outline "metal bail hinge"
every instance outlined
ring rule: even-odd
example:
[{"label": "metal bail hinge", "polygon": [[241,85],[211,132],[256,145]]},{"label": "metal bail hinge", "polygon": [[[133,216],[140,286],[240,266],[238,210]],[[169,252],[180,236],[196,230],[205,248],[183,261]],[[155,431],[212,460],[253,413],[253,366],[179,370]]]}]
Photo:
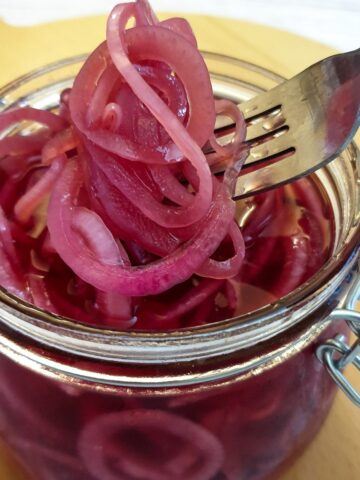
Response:
[{"label": "metal bail hinge", "polygon": [[360,407],[360,393],[352,386],[343,373],[343,370],[347,365],[352,364],[360,371],[360,313],[354,310],[360,297],[360,261],[356,272],[357,278],[349,292],[345,301],[343,309],[336,309],[330,314],[329,319],[335,321],[346,321],[350,328],[356,336],[356,340],[352,346],[347,345],[346,339],[343,335],[339,335],[332,339],[329,339],[317,348],[316,354],[319,360],[324,364],[332,378],[353,403]]},{"label": "metal bail hinge", "polygon": [[355,389],[347,379],[343,373],[343,370],[347,365],[352,364],[360,371],[360,339],[357,340],[351,347],[346,344],[346,339],[343,335],[339,335],[333,339],[330,339],[318,347],[316,353],[320,361],[324,364],[332,378],[353,403],[360,407],[360,392],[357,392]]}]

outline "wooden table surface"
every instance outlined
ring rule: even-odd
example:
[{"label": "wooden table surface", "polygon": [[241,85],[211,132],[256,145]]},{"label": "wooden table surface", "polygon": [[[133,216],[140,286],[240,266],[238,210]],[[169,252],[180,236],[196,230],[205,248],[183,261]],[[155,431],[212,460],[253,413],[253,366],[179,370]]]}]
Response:
[{"label": "wooden table surface", "polygon": [[[201,48],[231,55],[253,62],[288,77],[299,71],[308,65],[333,52],[329,47],[274,29],[244,22],[206,17],[188,16],[196,33]],[[0,85],[38,66],[72,55],[89,51],[104,39],[105,27],[105,17],[92,17],[27,28],[12,28],[0,22],[0,39],[2,47],[0,49]],[[360,480],[360,411],[343,394],[339,393],[334,406],[321,432],[303,455],[289,471],[280,480]],[[3,447],[0,451],[0,480],[23,480],[27,477],[17,468]],[[350,369],[347,375],[360,392],[360,373]]]}]

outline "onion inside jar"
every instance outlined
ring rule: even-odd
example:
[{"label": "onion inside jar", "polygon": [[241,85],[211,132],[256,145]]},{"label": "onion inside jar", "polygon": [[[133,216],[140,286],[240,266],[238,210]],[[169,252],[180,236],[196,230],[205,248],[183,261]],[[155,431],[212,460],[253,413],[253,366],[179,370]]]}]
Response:
[{"label": "onion inside jar", "polygon": [[[328,196],[312,176],[237,202],[232,201],[234,181],[241,181],[241,169],[248,151],[245,122],[234,101],[214,95],[209,73],[189,24],[183,19],[159,20],[146,0],[117,5],[107,20],[106,40],[88,56],[70,88],[62,91],[56,112],[29,107],[9,109],[0,115],[0,155],[0,284],[8,293],[56,316],[105,331],[164,334],[210,326],[278,304],[287,295],[309,282],[333,254],[335,221]],[[320,425],[330,405],[333,390],[305,350],[290,361],[241,384],[188,388],[185,374],[180,375],[183,385],[154,394],[149,386],[138,391],[130,383],[119,392],[103,389],[104,379],[95,387],[45,379],[34,373],[14,387],[11,378],[29,375],[23,368],[4,360],[0,369],[3,411],[7,412],[4,428],[6,440],[38,480],[123,480],[263,480],[279,470],[295,450],[299,450]],[[213,134],[219,116],[230,117],[235,124],[233,139],[221,148]],[[297,395],[296,386],[305,364],[312,373],[304,382],[302,395]],[[143,362],[139,376],[158,369]],[[224,176],[213,174],[213,165],[224,165]],[[15,129],[31,124],[33,131],[24,135]],[[202,373],[207,361],[200,359],[193,369]],[[80,369],[84,364],[74,356],[68,363]],[[124,366],[124,379],[134,366]],[[319,399],[324,402],[321,409],[315,405]],[[169,376],[178,367],[172,363]],[[213,153],[204,154],[211,145]]]},{"label": "onion inside jar", "polygon": [[[315,186],[307,179],[236,204],[231,200],[233,181],[215,176],[210,169],[212,164],[222,162],[227,170],[240,168],[246,157],[246,125],[236,105],[229,100],[214,100],[209,74],[188,23],[176,18],[160,22],[147,3],[142,1],[115,6],[108,20],[106,41],[89,56],[76,78],[73,87],[62,94],[60,112],[53,113],[28,107],[7,111],[0,116],[0,127],[4,129],[22,121],[36,122],[43,127],[31,135],[12,135],[1,140],[3,177],[0,191],[2,232],[1,239],[2,268],[0,283],[10,292],[48,311],[83,321],[118,329],[168,330],[186,328],[227,319],[274,301],[298,287],[323,265],[331,248],[331,219]],[[213,134],[217,115],[228,115],[235,121],[235,135],[228,145],[219,147]],[[207,156],[202,151],[208,142],[216,151]],[[135,19],[135,27],[126,28],[130,19]]]}]

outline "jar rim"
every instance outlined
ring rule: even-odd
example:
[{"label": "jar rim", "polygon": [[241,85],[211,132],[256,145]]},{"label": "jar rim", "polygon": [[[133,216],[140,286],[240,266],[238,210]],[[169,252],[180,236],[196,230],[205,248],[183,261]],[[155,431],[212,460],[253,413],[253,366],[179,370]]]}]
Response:
[{"label": "jar rim", "polygon": [[[319,271],[307,282],[274,303],[240,316],[219,322],[185,329],[160,332],[138,330],[134,331],[112,330],[85,324],[43,311],[7,293],[4,289],[0,288],[0,300],[3,305],[0,311],[0,321],[7,326],[46,345],[73,353],[111,361],[138,362],[140,357],[144,362],[184,361],[199,358],[226,354],[240,348],[244,348],[273,337],[300,322],[309,312],[310,307],[313,311],[340,285],[355,262],[360,236],[360,224],[353,228],[350,240],[335,255],[331,256]],[[81,63],[87,55],[78,55],[39,68],[17,79],[0,89],[0,97],[5,98],[8,92],[36,78],[67,66]],[[281,76],[258,65],[232,57],[210,52],[202,52],[206,58],[228,63],[254,72],[278,83],[285,79]],[[359,156],[356,146],[353,142],[346,150],[355,163]],[[9,107],[6,103],[0,106],[0,111]],[[303,306],[307,304],[306,313]]]}]

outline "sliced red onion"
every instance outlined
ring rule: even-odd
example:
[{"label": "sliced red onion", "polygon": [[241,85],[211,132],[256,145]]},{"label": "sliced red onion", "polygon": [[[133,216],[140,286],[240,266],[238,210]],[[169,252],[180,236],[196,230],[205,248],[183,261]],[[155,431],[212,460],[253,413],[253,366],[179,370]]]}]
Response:
[{"label": "sliced red onion", "polygon": [[21,108],[12,109],[1,113],[0,118],[0,131],[1,131],[15,124],[25,120],[29,120],[35,122],[45,125],[53,131],[56,132],[61,130],[65,128],[67,124],[62,118],[57,115],[45,110],[41,110],[30,107],[23,107]]},{"label": "sliced red onion", "polygon": [[116,242],[111,232],[106,226],[100,216],[94,212],[84,207],[74,207],[72,210],[72,228],[80,233],[89,248],[96,256],[101,263],[112,265],[125,265],[129,266],[130,262],[126,252],[120,243]]},{"label": "sliced red onion", "polygon": [[267,236],[263,238],[262,243],[257,245],[255,249],[251,251],[246,260],[242,274],[242,278],[245,282],[249,283],[253,283],[257,276],[261,274],[269,261],[276,250],[278,246],[278,241],[277,237],[273,236]]},{"label": "sliced red onion", "polygon": [[27,222],[35,210],[50,192],[56,182],[61,171],[64,168],[66,159],[63,155],[55,159],[49,168],[36,184],[25,193],[17,202],[14,207],[14,212],[18,221],[25,223]]},{"label": "sliced red onion", "polygon": [[123,113],[121,108],[118,104],[114,102],[110,102],[105,106],[104,111],[102,117],[102,124],[105,129],[115,132],[119,129],[123,117]]},{"label": "sliced red onion", "polygon": [[[147,251],[159,256],[163,256],[173,251],[179,246],[180,242],[171,232],[155,223],[142,214],[138,208],[130,202],[111,184],[107,178],[93,162],[89,160],[88,165],[90,169],[91,183],[89,187],[89,194],[92,200],[94,208],[101,216],[105,222],[116,235],[125,240],[130,241],[135,241]],[[106,199],[103,205],[101,199]]]},{"label": "sliced red onion", "polygon": [[1,243],[0,244],[0,285],[10,293],[31,303],[32,299],[27,289],[26,284],[24,280],[23,272],[16,271],[9,260]]},{"label": "sliced red onion", "polygon": [[[36,165],[40,163],[40,158],[39,154],[21,154],[19,155],[8,155],[1,159],[0,164],[0,171],[2,171],[6,174],[8,178],[14,180],[23,177],[26,172]],[[6,184],[2,185],[2,189],[6,188]]]},{"label": "sliced red onion", "polygon": [[135,15],[136,19],[136,25],[156,25],[159,21],[157,17],[148,0],[137,0],[135,5],[136,9]]},{"label": "sliced red onion", "polygon": [[[51,301],[57,310],[63,316],[83,323],[92,324],[96,323],[102,325],[102,319],[98,320],[94,318],[93,312],[89,312],[83,305],[75,305],[68,296],[64,294],[65,292],[58,289],[57,284],[53,285],[49,284],[47,288],[48,294]],[[77,301],[78,300],[75,296],[74,300]]]},{"label": "sliced red onion", "polygon": [[32,298],[35,305],[40,308],[49,312],[55,313],[59,313],[58,309],[57,309],[49,297],[49,293],[46,287],[43,276],[35,273],[30,273],[28,276],[28,281],[31,292]]},{"label": "sliced red onion", "polygon": [[154,302],[150,301],[146,306],[147,311],[146,316],[147,320],[167,322],[175,318],[183,315],[189,312],[204,302],[216,292],[220,290],[224,283],[224,280],[203,279],[197,284],[199,285],[194,286],[187,292],[174,302],[167,305],[158,305]]},{"label": "sliced red onion", "polygon": [[201,186],[199,186],[199,192],[191,197],[193,201],[184,207],[166,205],[158,202],[137,178],[131,166],[120,160],[115,158],[110,153],[105,152],[90,144],[87,144],[87,148],[91,157],[97,165],[105,174],[110,182],[132,203],[137,206],[144,215],[159,225],[168,228],[176,228],[190,225],[201,219],[207,211],[208,207],[204,200],[205,195],[200,192]]},{"label": "sliced red onion", "polygon": [[[233,220],[235,208],[229,193],[233,176],[232,170],[226,173],[224,184],[214,179],[201,148],[213,133],[215,114],[213,95],[207,68],[197,48],[195,38],[188,23],[181,18],[159,22],[147,0],[116,6],[110,16],[107,28],[107,42],[102,44],[91,54],[76,78],[72,89],[67,89],[61,94],[59,115],[27,107],[0,114],[0,130],[25,120],[39,123],[49,128],[27,137],[7,137],[0,146],[9,157],[4,161],[6,184],[0,191],[0,200],[7,216],[15,214],[15,223],[26,241],[19,241],[14,254],[6,251],[13,239],[5,232],[1,240],[4,245],[3,283],[15,292],[24,274],[34,290],[34,302],[43,308],[91,322],[100,317],[103,325],[130,328],[136,323],[131,310],[140,304],[139,296],[159,294],[197,274],[208,278],[170,307],[169,317],[174,318],[198,307],[203,303],[212,304],[217,291],[223,292],[224,279],[234,277],[240,270],[244,254],[244,245],[240,231]],[[241,121],[236,107],[219,102],[216,110],[237,120],[235,143],[221,151],[222,156],[240,151]],[[38,225],[38,216],[32,215],[50,192],[46,221]],[[31,237],[32,253],[24,252],[18,266],[11,259],[19,256],[20,248]],[[232,256],[224,260],[223,249],[228,235],[234,247]],[[82,294],[70,286],[79,281],[86,287]],[[33,272],[45,265],[50,269],[39,276]],[[67,291],[63,299],[58,292],[59,283]],[[34,171],[29,155],[36,156]],[[14,167],[8,168],[11,161],[20,167],[20,172]],[[126,29],[128,24],[135,19],[135,27]],[[239,161],[232,166],[234,171],[240,165]]]},{"label": "sliced red onion", "polygon": [[141,246],[136,243],[132,241],[128,241],[124,242],[126,249],[129,254],[129,256],[132,260],[132,264],[135,265],[144,265],[153,261],[156,260],[156,256],[144,250]]},{"label": "sliced red onion", "polygon": [[31,301],[31,297],[28,292],[22,269],[15,248],[9,223],[1,207],[0,208],[0,285],[14,295],[27,301]]},{"label": "sliced red onion", "polygon": [[[76,475],[83,470],[83,467],[77,458],[56,448],[52,448],[47,444],[37,443],[33,440],[28,439],[18,436],[10,437],[10,443],[12,447],[23,452],[24,453],[29,455],[36,456],[37,463],[47,465],[49,461],[61,466],[60,469],[71,469],[71,472]],[[46,480],[48,480],[49,476],[45,476]]]},{"label": "sliced red onion", "polygon": [[[149,27],[140,27],[126,31],[128,47],[135,53],[144,48],[144,44],[152,48],[153,52],[143,51],[145,60],[153,59],[169,64],[169,59],[177,65],[169,65],[176,73],[186,87],[191,109],[187,130],[199,145],[203,145],[212,132],[215,118],[211,87],[205,64],[196,49],[177,34],[165,28]],[[87,114],[87,109],[96,88],[99,76],[111,63],[106,44],[102,44],[89,58],[80,72],[75,82],[70,101],[70,107],[72,111],[72,117],[77,127],[91,140],[106,149],[129,159],[134,160],[150,161],[159,163],[179,159],[180,152],[176,149],[167,148],[163,151],[156,151],[136,146],[129,139],[125,140],[120,134],[116,137],[109,132],[88,131],[84,119]],[[152,45],[146,35],[152,35],[147,28],[157,28],[154,37],[157,45]],[[139,37],[139,29],[145,29]],[[161,49],[165,49],[158,59]]]},{"label": "sliced red onion", "polygon": [[54,158],[58,157],[73,149],[75,149],[79,142],[74,132],[72,126],[66,129],[59,132],[43,145],[41,158],[44,165],[48,165],[52,162]]},{"label": "sliced red onion", "polygon": [[225,290],[226,298],[228,303],[228,307],[232,310],[235,311],[237,306],[239,302],[239,298],[238,285],[237,283],[231,280],[227,280],[225,286]]},{"label": "sliced red onion", "polygon": [[243,237],[238,226],[235,222],[232,222],[229,231],[229,235],[232,241],[234,250],[234,255],[229,259],[221,261],[217,261],[210,258],[204,262],[204,263],[196,273],[203,277],[217,278],[220,279],[231,278],[238,274],[243,262],[245,254],[245,246]]},{"label": "sliced red onion", "polygon": [[271,219],[275,208],[279,208],[281,200],[279,197],[278,193],[273,190],[271,191],[257,195],[252,201],[248,203],[249,207],[253,211],[248,218],[242,230],[245,241],[251,240],[253,238],[257,237]]},{"label": "sliced red onion", "polygon": [[225,99],[215,101],[215,109],[217,115],[223,115],[230,118],[235,123],[234,134],[230,142],[224,145],[219,144],[214,134],[210,135],[209,141],[211,145],[218,154],[226,158],[236,156],[240,148],[243,148],[243,143],[246,136],[246,126],[243,114],[236,104]]},{"label": "sliced red onion", "polygon": [[[80,233],[87,245],[100,263],[106,265],[125,265],[129,266],[130,262],[126,252],[120,243],[116,243],[114,238],[100,217],[95,212],[83,207],[74,207],[72,214],[72,225],[75,230]],[[106,318],[115,323],[118,328],[131,328],[136,322],[136,318],[132,316],[130,299],[117,293],[97,290],[96,299],[96,307],[102,314]]]},{"label": "sliced red onion", "polygon": [[[224,455],[222,446],[214,435],[199,425],[186,418],[160,410],[150,410],[140,409],[105,414],[96,418],[85,426],[80,435],[78,447],[81,458],[92,476],[99,480],[127,480],[131,471],[137,477],[152,480],[167,480],[171,478],[179,480],[207,480],[213,477],[222,465]],[[122,435],[132,430],[136,433],[148,431],[161,434],[164,439],[168,435],[172,438],[178,438],[178,449],[182,450],[175,456],[156,459],[156,467],[141,449],[133,452],[129,452],[129,445],[122,445]],[[118,459],[115,465],[111,458],[106,458],[106,452],[112,450]],[[99,443],[108,445],[108,449],[98,449],[95,445]],[[184,455],[190,455],[189,460],[184,461]],[[151,442],[150,437],[143,442]]]},{"label": "sliced red onion", "polygon": [[121,328],[122,329],[128,329],[134,327],[137,321],[137,317],[132,314],[132,308],[130,299],[123,295],[113,292],[103,292],[97,289],[96,298],[96,307],[101,313],[103,322],[111,327]]},{"label": "sliced red onion", "polygon": [[[126,48],[128,52],[128,58],[125,52],[121,40],[121,25],[116,26],[116,21],[111,14],[108,23],[107,43],[112,60],[138,97],[149,109],[164,127],[181,151],[185,158],[191,160],[194,153],[202,157],[202,153],[194,145],[194,141],[199,146],[203,146],[213,131],[215,123],[215,113],[212,89],[206,65],[198,50],[180,35],[166,28],[142,27],[126,31]],[[185,88],[190,110],[190,115],[186,129],[175,127],[172,123],[173,115],[164,109],[164,105],[153,90],[148,86],[144,87],[144,82],[129,59],[138,62],[149,59],[165,63],[175,72]],[[166,157],[167,162],[171,160],[171,150]]]},{"label": "sliced red onion", "polygon": [[[210,172],[203,153],[198,145],[154,91],[144,80],[130,61],[125,51],[122,36],[127,21],[132,12],[131,8],[121,5],[115,7],[108,20],[107,35],[107,42],[113,62],[139,99],[145,104],[169,134],[182,154],[193,164],[199,177],[199,186],[197,194],[197,211],[203,215],[209,207],[212,194],[209,180]],[[175,35],[175,45],[177,35],[164,29],[156,37],[149,32],[153,27],[138,27],[134,39],[136,48],[142,51],[140,55],[150,59],[156,50],[155,60],[164,60],[161,56],[164,45],[173,48],[174,42],[169,45],[169,34]],[[131,35],[127,40],[126,48],[131,52]],[[174,55],[174,51],[165,50],[168,58]],[[192,72],[192,76],[196,77],[197,72]],[[183,50],[181,55],[186,56]]]},{"label": "sliced red onion", "polygon": [[88,128],[98,127],[101,126],[101,121],[104,109],[109,100],[110,94],[117,82],[121,81],[118,73],[115,67],[111,64],[105,68],[97,82],[87,110],[86,121]]},{"label": "sliced red onion", "polygon": [[66,122],[71,123],[71,118],[69,108],[69,100],[71,89],[72,88],[68,88],[64,90],[63,90],[60,95],[59,116],[65,120]]},{"label": "sliced red onion", "polygon": [[34,154],[40,152],[43,147],[49,139],[49,135],[48,132],[42,132],[40,133],[26,136],[18,135],[14,135],[4,138],[0,140],[0,157],[10,155],[8,156],[24,155],[29,156]]},{"label": "sliced red onion", "polygon": [[180,35],[188,41],[192,46],[197,47],[197,41],[192,29],[189,23],[186,19],[178,17],[170,18],[163,21],[158,24],[162,27],[165,27],[171,30]]},{"label": "sliced red onion", "polygon": [[309,178],[305,177],[291,184],[291,188],[292,188],[294,192],[294,196],[299,204],[309,210],[314,215],[319,218],[322,218],[324,215],[323,206],[321,200],[321,198],[318,193],[313,187],[312,181]]},{"label": "sliced red onion", "polygon": [[282,248],[283,256],[283,268],[277,279],[271,284],[270,291],[278,298],[280,298],[293,290],[301,284],[306,270],[309,257],[309,239],[301,235],[285,238],[281,238],[279,247]]},{"label": "sliced red onion", "polygon": [[234,212],[234,204],[230,199],[226,190],[218,184],[214,201],[208,213],[204,219],[202,227],[196,235],[170,255],[149,265],[138,267],[128,267],[101,264],[85,249],[78,243],[71,227],[71,215],[77,195],[82,183],[79,170],[79,165],[74,161],[69,161],[56,184],[50,199],[48,214],[48,226],[51,236],[51,240],[60,256],[72,269],[78,276],[99,289],[105,291],[113,291],[130,296],[139,296],[159,293],[168,289],[176,284],[187,280],[200,265],[217,249],[223,238],[223,231],[228,229],[233,218]]},{"label": "sliced red onion", "polygon": [[14,240],[13,240],[11,228],[8,220],[3,210],[0,205],[0,239],[1,247],[4,251],[12,263],[16,265],[18,264],[18,259],[14,244]]},{"label": "sliced red onion", "polygon": [[[124,121],[120,124],[118,134],[137,145],[141,152],[145,148],[150,152],[164,151],[172,147],[172,141],[165,129],[137,97],[131,89],[125,82],[118,86],[116,93],[111,97],[121,107]],[[149,61],[144,64],[136,65],[136,68],[147,83],[153,88],[182,123],[187,124],[189,115],[189,107],[185,90],[181,82],[168,66],[160,62]],[[150,153],[149,158],[145,157],[148,164],[155,154]]]},{"label": "sliced red onion", "polygon": [[154,165],[150,167],[151,174],[156,183],[165,197],[177,204],[182,206],[186,206],[190,205],[193,200],[193,196],[185,185],[181,184],[174,174],[171,171],[168,167],[159,165]]}]

